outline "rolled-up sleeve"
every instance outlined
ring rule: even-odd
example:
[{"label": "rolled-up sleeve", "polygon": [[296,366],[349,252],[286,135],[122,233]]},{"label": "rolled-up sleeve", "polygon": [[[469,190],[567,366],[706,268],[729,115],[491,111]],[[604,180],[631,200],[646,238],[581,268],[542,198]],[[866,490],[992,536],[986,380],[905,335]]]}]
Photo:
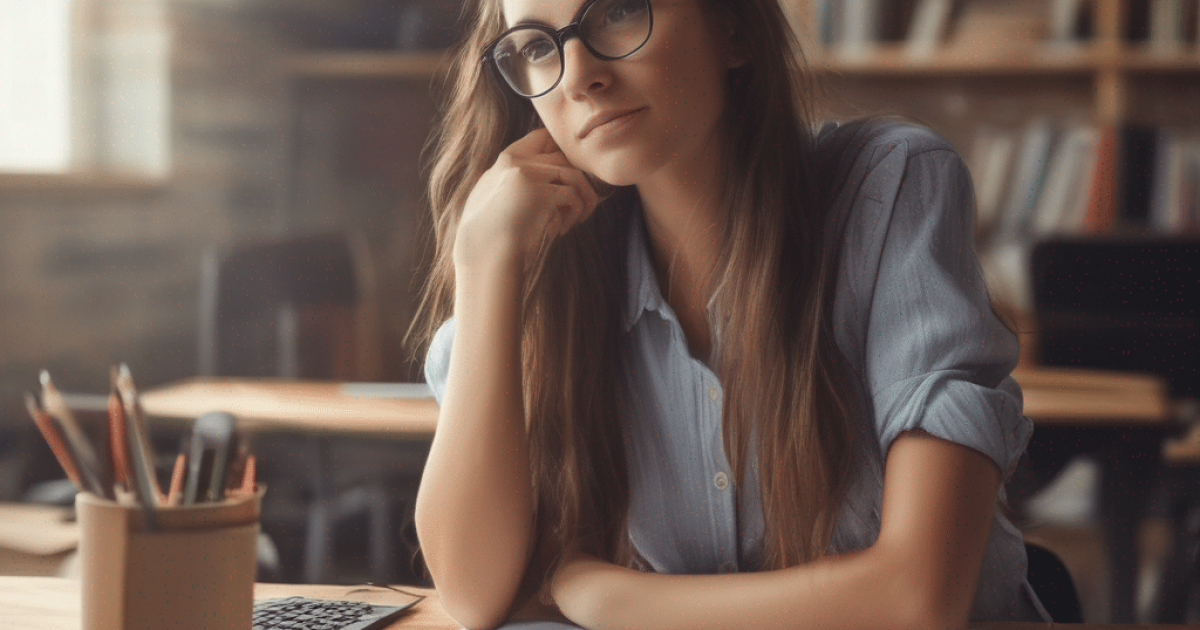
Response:
[{"label": "rolled-up sleeve", "polygon": [[424,366],[424,374],[426,382],[430,387],[438,404],[442,404],[448,377],[451,349],[453,344],[455,326],[453,317],[442,324],[435,334],[426,355]]},{"label": "rolled-up sleeve", "polygon": [[901,432],[917,430],[967,446],[993,458],[1006,479],[1010,476],[1031,434],[1032,424],[1023,416],[1021,391],[1010,375],[1019,357],[1017,339],[993,312],[973,245],[974,194],[969,174],[961,158],[947,146],[917,151],[901,142],[875,166],[897,184],[892,195],[878,195],[873,203],[883,238],[877,252],[873,287],[858,299],[870,305],[862,347],[866,382],[873,405],[878,438],[884,452]]}]

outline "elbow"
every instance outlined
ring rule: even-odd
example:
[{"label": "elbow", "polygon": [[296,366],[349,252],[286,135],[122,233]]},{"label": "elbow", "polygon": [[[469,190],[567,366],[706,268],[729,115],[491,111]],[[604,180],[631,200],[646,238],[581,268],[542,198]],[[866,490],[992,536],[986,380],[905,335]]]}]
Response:
[{"label": "elbow", "polygon": [[439,530],[428,528],[429,524],[419,517],[415,520],[419,541],[425,555],[426,567],[435,587],[443,609],[457,623],[468,630],[490,630],[499,626],[508,618],[515,591],[515,584],[510,586],[505,580],[487,578],[487,570],[468,561],[443,538],[423,536],[423,532]]},{"label": "elbow", "polygon": [[453,591],[448,589],[445,595],[439,588],[439,594],[444,610],[453,620],[467,630],[492,630],[500,626],[508,618],[508,610],[506,606],[494,606],[482,605],[477,601],[453,597]]}]

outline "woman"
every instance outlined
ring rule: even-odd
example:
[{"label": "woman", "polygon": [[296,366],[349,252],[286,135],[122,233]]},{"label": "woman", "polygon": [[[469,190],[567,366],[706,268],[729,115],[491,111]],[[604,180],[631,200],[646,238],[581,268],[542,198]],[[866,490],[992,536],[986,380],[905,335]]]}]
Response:
[{"label": "woman", "polygon": [[1048,619],[1026,583],[1023,540],[998,509],[1001,489],[1031,433],[1014,380],[1017,342],[991,311],[971,243],[973,192],[963,163],[943,139],[918,126],[875,120],[813,131],[798,53],[776,0],[479,0],[451,75],[454,83],[435,151],[431,188],[438,252],[423,306],[427,378],[441,404],[438,428],[419,489],[415,522],[427,566],[448,613],[468,628],[494,627],[539,604],[586,628],[961,627],[970,619]]}]

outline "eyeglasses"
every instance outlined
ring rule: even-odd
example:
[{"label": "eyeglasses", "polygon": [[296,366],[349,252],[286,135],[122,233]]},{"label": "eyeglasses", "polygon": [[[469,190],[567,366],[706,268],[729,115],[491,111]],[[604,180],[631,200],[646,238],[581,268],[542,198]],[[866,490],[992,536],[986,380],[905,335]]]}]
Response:
[{"label": "eyeglasses", "polygon": [[602,60],[615,60],[627,57],[641,48],[649,39],[653,21],[650,0],[588,0],[565,27],[557,30],[545,25],[529,24],[519,25],[505,32],[485,48],[482,63],[492,62],[510,87],[521,97],[534,98],[545,94],[557,86],[564,73],[564,45],[572,37],[576,35],[591,54]]}]

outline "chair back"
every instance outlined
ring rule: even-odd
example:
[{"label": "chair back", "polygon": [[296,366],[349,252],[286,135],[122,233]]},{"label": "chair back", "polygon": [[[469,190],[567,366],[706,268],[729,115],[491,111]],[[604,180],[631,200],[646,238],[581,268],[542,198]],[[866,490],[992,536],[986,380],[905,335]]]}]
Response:
[{"label": "chair back", "polygon": [[1028,581],[1054,623],[1083,623],[1082,607],[1073,580],[1067,567],[1057,555],[1045,547],[1027,541],[1025,545],[1028,562]]},{"label": "chair back", "polygon": [[352,380],[363,376],[363,356],[369,335],[360,311],[370,287],[363,287],[365,258],[357,249],[353,238],[340,234],[322,234],[249,242],[229,248],[211,248],[203,261],[200,304],[199,374],[209,376],[258,376]]},{"label": "chair back", "polygon": [[1049,240],[1036,244],[1030,262],[1035,312],[1039,326],[1037,355],[1041,364],[1146,372],[1168,379],[1173,398],[1200,398],[1200,370],[1195,358],[1200,355],[1200,239],[1163,238],[1159,239],[1127,239]]}]

